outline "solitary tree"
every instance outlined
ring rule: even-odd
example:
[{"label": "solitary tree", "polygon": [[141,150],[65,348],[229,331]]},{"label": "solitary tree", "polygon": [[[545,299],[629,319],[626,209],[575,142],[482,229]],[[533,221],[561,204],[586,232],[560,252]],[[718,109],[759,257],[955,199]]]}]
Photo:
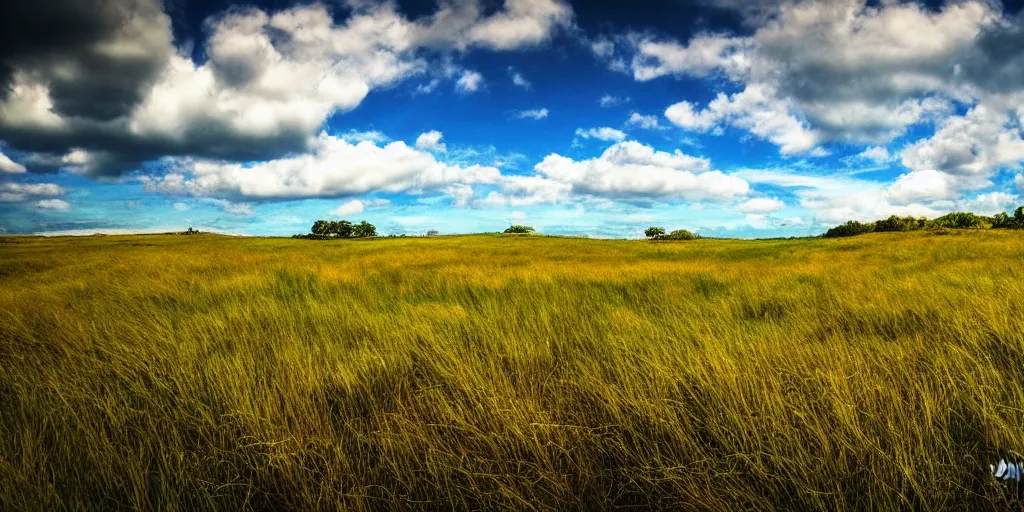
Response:
[{"label": "solitary tree", "polygon": [[436,236],[440,235],[440,232],[437,230],[429,230],[428,232],[427,230],[426,236],[430,237],[431,236]]},{"label": "solitary tree", "polygon": [[528,226],[518,225],[512,225],[503,232],[509,234],[527,234],[535,232],[534,228]]},{"label": "solitary tree", "polygon": [[655,239],[664,236],[666,232],[664,228],[660,227],[655,227],[654,226],[647,228],[644,232],[645,236],[650,239]]}]

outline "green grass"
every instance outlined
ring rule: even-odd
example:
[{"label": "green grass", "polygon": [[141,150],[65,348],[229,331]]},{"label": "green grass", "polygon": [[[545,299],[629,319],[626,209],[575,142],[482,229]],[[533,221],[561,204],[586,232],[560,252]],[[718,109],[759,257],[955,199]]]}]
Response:
[{"label": "green grass", "polygon": [[1015,509],[1022,506],[1016,486],[993,481],[987,464],[1024,449],[1024,235],[1015,231],[963,231],[939,237],[927,232],[876,234],[838,240],[700,240],[676,243],[492,236],[323,241],[195,236],[123,236],[72,238],[0,238],[0,510],[597,509],[631,506],[693,510]]}]

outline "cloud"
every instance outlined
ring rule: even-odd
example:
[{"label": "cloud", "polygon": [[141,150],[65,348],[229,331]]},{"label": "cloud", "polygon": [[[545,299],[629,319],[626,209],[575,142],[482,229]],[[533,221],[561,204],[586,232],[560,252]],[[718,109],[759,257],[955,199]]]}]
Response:
[{"label": "cloud", "polygon": [[361,213],[368,209],[384,208],[390,205],[390,201],[379,199],[361,200],[355,199],[347,202],[334,209],[329,212],[332,216],[343,217]]},{"label": "cloud", "polygon": [[574,15],[572,8],[565,2],[557,0],[506,0],[503,9],[487,18],[478,21],[467,32],[467,37],[472,44],[496,50],[509,50],[539,45],[548,40],[557,28],[571,26]]},{"label": "cloud", "polygon": [[548,117],[549,113],[547,108],[538,109],[521,111],[517,114],[519,119],[530,119],[539,120]]},{"label": "cloud", "polygon": [[962,116],[951,117],[929,138],[920,140],[908,146],[901,154],[902,164],[913,170],[937,169],[955,176],[989,176],[1002,166],[1024,160],[1024,142],[1022,138],[1020,128],[1013,126],[1014,121],[1007,111],[984,105],[978,105]]},{"label": "cloud", "polygon": [[628,135],[620,130],[608,127],[602,127],[598,128],[592,128],[588,129],[578,128],[575,133],[577,137],[585,139],[594,139],[604,141],[620,141],[626,138]]},{"label": "cloud", "polygon": [[524,76],[512,67],[510,66],[508,69],[513,84],[524,89],[529,90],[532,86],[531,82],[527,80]]},{"label": "cloud", "polygon": [[0,173],[4,173],[17,174],[26,172],[26,168],[22,165],[15,162],[1,152],[0,153]]},{"label": "cloud", "polygon": [[597,101],[599,105],[604,108],[616,106],[620,104],[628,103],[631,101],[628,97],[626,98],[618,97],[606,94]]},{"label": "cloud", "polygon": [[330,214],[336,216],[346,216],[361,213],[364,211],[364,203],[359,200],[351,200],[330,211]]},{"label": "cloud", "polygon": [[590,196],[610,198],[657,198],[696,200],[725,200],[746,194],[749,187],[745,180],[716,171],[711,171],[709,160],[683,154],[678,150],[672,153],[658,151],[634,141],[615,143],[596,158],[578,161],[556,154],[549,155],[535,166],[536,176],[505,176],[501,182],[501,192],[491,192],[481,203],[490,205],[501,204],[516,206],[535,204],[563,202],[578,196]]},{"label": "cloud", "polygon": [[761,214],[772,213],[784,209],[785,205],[782,201],[774,198],[753,198],[742,203],[737,206],[737,210],[744,213],[753,214]]},{"label": "cloud", "polygon": [[880,146],[870,146],[855,156],[856,159],[865,160],[879,165],[890,161],[893,159],[886,147]]},{"label": "cloud", "polygon": [[634,111],[626,122],[627,126],[632,126],[644,129],[660,129],[662,128],[657,117],[653,115],[642,115]]},{"label": "cloud", "polygon": [[38,200],[35,204],[38,208],[52,210],[62,211],[66,211],[70,209],[70,204],[64,200],[58,199],[46,199],[44,200]]},{"label": "cloud", "polygon": [[1024,174],[1017,174],[1014,179],[1014,182],[1017,190],[1024,193]]},{"label": "cloud", "polygon": [[260,200],[343,197],[378,191],[384,192],[417,194],[457,184],[497,183],[501,172],[496,168],[476,165],[462,166],[440,163],[431,153],[413,148],[400,141],[380,146],[368,140],[354,144],[334,136],[322,134],[315,141],[310,153],[246,165],[228,162],[188,159],[175,162],[171,171],[161,177],[141,177],[145,191],[168,194],[184,194],[233,200],[241,199]]},{"label": "cloud", "polygon": [[[433,72],[432,58],[476,48],[505,51],[531,47],[547,42],[558,30],[572,26],[573,12],[567,3],[557,0],[506,0],[500,8],[486,12],[479,0],[444,1],[433,14],[411,20],[398,11],[395,2],[351,2],[348,18],[337,21],[323,4],[302,4],[274,12],[249,7],[235,8],[207,20],[199,51],[174,49],[171,22],[157,0],[115,0],[99,3],[88,0],[58,0],[37,6],[0,6],[0,138],[10,147],[30,154],[24,165],[31,171],[51,172],[65,166],[61,159],[75,151],[91,156],[92,165],[79,165],[74,170],[90,176],[116,176],[164,156],[237,161],[267,160],[310,150],[327,117],[356,108],[371,90],[392,86],[409,78]],[[480,74],[467,71],[457,80],[459,91],[472,92],[483,84]],[[436,76],[420,92],[432,91],[443,77]],[[192,60],[192,54],[205,55],[206,61]]]},{"label": "cloud", "polygon": [[440,79],[435,78],[426,83],[417,85],[415,89],[415,94],[429,94],[435,91],[441,83]]},{"label": "cloud", "polygon": [[446,145],[442,142],[443,134],[439,131],[433,130],[419,135],[415,142],[415,147],[420,150],[442,152],[442,153],[447,151]]},{"label": "cloud", "polygon": [[255,215],[251,205],[247,203],[241,203],[229,201],[221,199],[208,199],[206,200],[219,207],[227,213],[233,215],[245,217]]},{"label": "cloud", "polygon": [[25,184],[13,182],[0,183],[0,202],[20,202],[35,198],[44,197],[53,197],[63,195],[66,191],[57,184],[47,183],[29,183]]},{"label": "cloud", "polygon": [[683,128],[699,132],[707,132],[721,122],[726,122],[750,132],[779,146],[781,154],[813,153],[818,146],[819,136],[799,119],[790,114],[788,105],[769,91],[759,86],[749,85],[741,92],[730,95],[720,93],[703,111],[696,111],[691,103],[685,101],[674,104],[666,109],[665,116],[673,123]]},{"label": "cloud", "polygon": [[55,115],[64,118],[84,117],[101,121],[108,121],[129,114],[142,100],[163,69],[167,60],[173,53],[170,18],[161,11],[161,2],[154,0],[110,0],[102,2],[83,0],[55,0],[44,3],[6,2],[0,8],[0,99],[8,101],[20,77],[30,76],[46,84],[47,102]]},{"label": "cloud", "polygon": [[917,170],[901,175],[889,188],[886,193],[887,198],[898,204],[906,204],[924,201],[931,201],[955,198],[958,194],[958,189],[947,174],[933,169]]},{"label": "cloud", "polygon": [[465,94],[476,92],[483,86],[484,82],[483,76],[479,72],[466,70],[460,77],[456,83],[456,91]]},{"label": "cloud", "polygon": [[175,211],[177,211],[182,212],[190,210],[190,206],[187,204],[183,202],[175,202],[172,206]]},{"label": "cloud", "polygon": [[[746,130],[779,146],[783,154],[815,153],[823,142],[844,142],[882,146],[903,135],[913,126],[939,124],[955,112],[954,104],[988,105],[994,116],[1009,113],[1021,104],[1019,96],[1024,90],[1024,54],[1008,50],[1024,45],[1024,15],[1009,16],[997,3],[984,0],[949,2],[934,8],[911,2],[868,3],[864,0],[807,0],[792,2],[772,2],[755,14],[741,9],[752,28],[747,35],[699,33],[685,43],[657,38],[651,34],[630,33],[611,39],[601,55],[611,68],[627,72],[640,82],[666,76],[707,78],[712,81],[726,80],[742,88],[742,92],[721,96],[704,110],[689,102],[678,102],[666,115],[675,123],[690,130],[707,131],[726,124]],[[738,8],[734,0],[707,0],[730,9]],[[1005,155],[1017,154],[1014,147],[1003,149]],[[619,65],[624,57],[630,62],[626,68]]]},{"label": "cloud", "polygon": [[808,175],[776,170],[742,170],[733,174],[755,185],[768,185],[785,189],[797,197],[799,205],[813,213],[816,224],[835,225],[849,220],[874,221],[891,215],[936,217],[943,211],[950,211],[954,208],[951,203],[943,205],[932,205],[915,202],[907,204],[895,204],[890,200],[886,185],[882,183],[849,177]]}]

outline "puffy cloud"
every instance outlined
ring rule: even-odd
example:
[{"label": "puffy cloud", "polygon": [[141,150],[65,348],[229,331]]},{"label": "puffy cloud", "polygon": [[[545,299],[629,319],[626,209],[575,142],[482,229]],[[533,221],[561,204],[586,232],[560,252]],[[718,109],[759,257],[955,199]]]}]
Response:
[{"label": "puffy cloud", "polygon": [[58,199],[45,199],[43,200],[38,200],[35,204],[38,208],[52,210],[62,211],[66,211],[70,209],[70,204],[64,200]]},{"label": "puffy cloud", "polygon": [[657,117],[653,115],[642,115],[634,111],[625,123],[629,126],[633,126],[645,129],[660,129],[662,128]]},{"label": "puffy cloud", "polygon": [[628,136],[620,130],[608,127],[607,127],[585,129],[579,127],[575,132],[577,137],[585,139],[595,139],[603,141],[621,141]]},{"label": "puffy cloud", "polygon": [[937,169],[956,176],[988,176],[1002,166],[1024,160],[1024,141],[1019,127],[1014,126],[1015,121],[1009,112],[983,104],[975,107],[964,115],[949,118],[932,137],[918,141],[905,149],[901,154],[903,164],[912,170]]},{"label": "puffy cloud", "polygon": [[772,91],[757,85],[749,85],[741,92],[730,95],[720,93],[703,111],[696,111],[691,103],[685,101],[672,105],[666,109],[665,116],[673,123],[683,128],[704,133],[722,122],[728,122],[735,126],[745,129],[763,139],[768,140],[780,147],[780,152],[784,154],[808,153],[816,149],[819,141],[819,135],[790,113],[789,105],[785,101],[778,99]]},{"label": "puffy cloud", "polygon": [[35,198],[60,196],[65,193],[64,189],[58,185],[50,183],[26,183],[6,182],[0,184],[0,202],[20,202]]},{"label": "puffy cloud", "polygon": [[431,153],[412,148],[400,141],[381,146],[369,141],[353,144],[333,136],[321,134],[314,142],[310,153],[247,165],[235,163],[193,159],[177,162],[173,171],[158,178],[142,177],[145,190],[169,194],[190,194],[196,196],[258,200],[353,196],[376,191],[391,192],[420,193],[456,184],[496,183],[500,177],[500,171],[494,167],[449,165],[437,161]]},{"label": "puffy cloud", "polygon": [[461,93],[466,94],[478,91],[484,83],[483,77],[479,72],[466,70],[460,77],[456,83],[456,90]]},{"label": "puffy cloud", "polygon": [[442,142],[443,134],[439,131],[433,130],[419,135],[415,142],[415,148],[428,151],[446,152],[448,147]]},{"label": "puffy cloud", "polygon": [[1018,191],[1023,192],[1024,192],[1024,174],[1017,174],[1015,177],[1014,182],[1016,187]]},{"label": "puffy cloud", "polygon": [[686,47],[672,41],[658,41],[648,36],[634,34],[627,37],[625,41],[634,51],[630,68],[634,78],[639,81],[647,81],[670,74],[704,77],[721,68],[735,74],[744,71],[747,65],[745,58],[739,52],[749,44],[747,39],[703,34],[693,38]]},{"label": "puffy cloud", "polygon": [[[510,50],[542,44],[561,28],[572,26],[573,10],[561,0],[506,0],[500,8],[486,14],[480,0],[443,1],[434,14],[411,20],[398,11],[395,2],[349,2],[350,16],[338,23],[322,4],[302,4],[273,13],[254,8],[232,9],[207,21],[207,37],[201,52],[174,51],[170,20],[155,0],[114,0],[100,4],[87,0],[59,0],[38,6],[0,6],[0,138],[13,148],[36,154],[27,170],[52,171],[63,166],[62,158],[77,149],[93,157],[91,165],[76,165],[75,170],[92,176],[115,176],[166,155],[235,161],[265,160],[309,150],[328,116],[356,108],[371,90],[391,86],[412,76],[433,73],[428,57],[475,48]],[[463,92],[476,91],[484,82],[477,72],[464,72],[456,85]],[[424,92],[435,89],[442,78],[449,79],[458,67],[446,62],[441,73],[423,86]],[[205,63],[192,60],[193,52],[207,56]]]},{"label": "puffy cloud", "polygon": [[503,9],[489,17],[477,21],[467,32],[468,40],[474,45],[497,50],[508,50],[539,45],[548,40],[557,28],[570,26],[574,15],[571,7],[565,2],[557,0],[506,0]]},{"label": "puffy cloud", "polygon": [[0,172],[13,174],[26,173],[26,168],[22,165],[13,161],[0,151]]},{"label": "puffy cloud", "polygon": [[[637,80],[649,80],[663,76],[722,77],[743,87],[743,92],[717,99],[720,104],[701,109],[689,102],[677,103],[666,115],[675,123],[687,129],[706,131],[727,122],[779,145],[783,153],[803,153],[829,141],[883,144],[907,133],[908,127],[925,123],[936,123],[954,113],[954,103],[1001,103],[1000,114],[1020,106],[1020,101],[991,100],[995,96],[1024,93],[1024,54],[1014,50],[1024,44],[1024,15],[1008,16],[995,1],[965,0],[931,8],[912,2],[869,3],[864,0],[809,0],[795,2],[769,2],[746,20],[753,25],[749,35],[698,34],[684,44],[635,33],[612,39],[601,55],[614,70],[625,54],[631,62],[626,70]],[[733,0],[707,0],[736,9]],[[1015,155],[1016,147],[1006,147],[1002,154]]]},{"label": "puffy cloud", "polygon": [[753,198],[742,203],[737,206],[737,210],[744,213],[753,214],[764,214],[779,211],[785,208],[785,204],[780,200],[773,198]]},{"label": "puffy cloud", "polygon": [[530,119],[539,120],[548,117],[549,113],[547,108],[538,109],[521,111],[517,114],[519,119]]},{"label": "puffy cloud", "polygon": [[673,153],[663,152],[633,141],[616,143],[596,158],[578,161],[556,154],[549,155],[535,166],[536,175],[528,177],[519,176],[503,178],[501,192],[492,193],[485,202],[518,205],[562,201],[574,195],[587,195],[612,198],[653,197],[693,200],[725,200],[746,194],[749,185],[743,180],[711,169],[708,160],[683,154],[677,150]]},{"label": "puffy cloud", "polygon": [[958,190],[950,176],[942,172],[932,169],[914,171],[901,175],[887,190],[886,197],[898,204],[906,204],[923,201],[932,201],[944,199],[950,199],[957,196]]},{"label": "puffy cloud", "polygon": [[380,199],[363,200],[353,199],[330,211],[330,215],[341,217],[363,213],[366,209],[381,208],[387,207],[390,203],[389,201]]}]

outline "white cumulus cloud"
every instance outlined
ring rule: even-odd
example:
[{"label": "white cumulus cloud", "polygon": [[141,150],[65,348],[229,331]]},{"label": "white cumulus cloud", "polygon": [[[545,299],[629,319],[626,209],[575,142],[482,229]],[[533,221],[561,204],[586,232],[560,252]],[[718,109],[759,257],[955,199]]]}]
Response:
[{"label": "white cumulus cloud", "polygon": [[426,132],[418,136],[415,142],[415,147],[421,150],[443,152],[447,151],[446,145],[442,142],[443,136],[442,132],[433,129],[432,131]]}]

